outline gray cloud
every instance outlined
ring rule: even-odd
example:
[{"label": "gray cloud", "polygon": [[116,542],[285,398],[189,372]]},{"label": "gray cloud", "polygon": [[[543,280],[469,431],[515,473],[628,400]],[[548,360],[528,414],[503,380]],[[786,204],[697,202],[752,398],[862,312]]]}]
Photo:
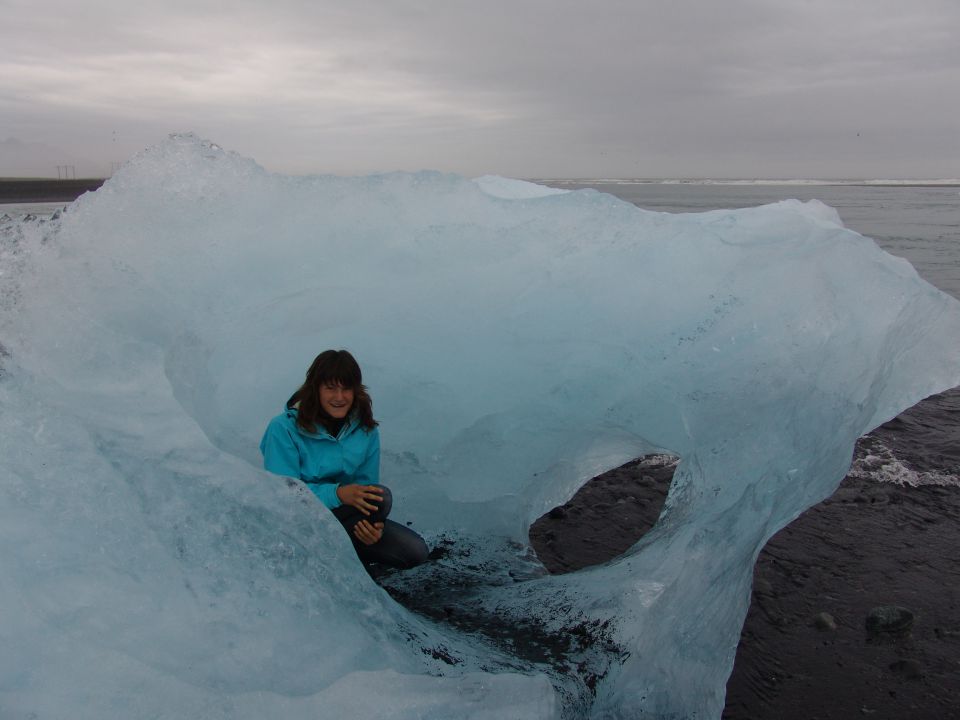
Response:
[{"label": "gray cloud", "polygon": [[27,4],[19,1],[0,3],[5,20],[0,39],[0,135],[41,142],[110,163],[173,131],[193,130],[252,157],[272,169],[296,172],[361,172],[428,167],[474,174],[490,172],[526,176],[955,176],[960,174],[960,146],[955,119],[960,113],[960,46],[950,34],[960,25],[960,5],[942,0],[851,0],[847,2],[760,0],[645,2],[413,2],[179,2],[130,6],[113,2]]}]

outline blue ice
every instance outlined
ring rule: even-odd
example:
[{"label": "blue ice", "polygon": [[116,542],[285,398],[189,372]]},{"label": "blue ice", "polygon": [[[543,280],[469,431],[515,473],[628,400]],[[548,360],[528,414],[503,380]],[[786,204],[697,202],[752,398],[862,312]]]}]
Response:
[{"label": "blue ice", "polygon": [[[748,601],[754,560],[768,537],[838,486],[858,437],[931,393],[960,384],[960,306],[815,201],[685,215],[649,212],[595,191],[558,192],[519,181],[425,173],[354,177],[283,177],[192,135],[172,137],[134,158],[99,190],[76,201],[61,218],[43,224],[6,222],[0,231],[0,708],[11,717],[131,718],[387,717],[391,718],[718,717]],[[401,607],[360,569],[346,535],[309,493],[261,470],[258,440],[317,352],[348,347],[362,363],[383,434],[383,476],[396,494],[395,511],[433,542],[445,536],[473,549],[475,564],[452,570],[480,578],[470,607],[549,634],[585,627],[599,639],[579,657],[594,681],[515,655],[477,635],[426,619]],[[621,559],[563,577],[547,577],[526,548],[528,524],[596,474],[652,450],[682,457],[659,524]]]}]

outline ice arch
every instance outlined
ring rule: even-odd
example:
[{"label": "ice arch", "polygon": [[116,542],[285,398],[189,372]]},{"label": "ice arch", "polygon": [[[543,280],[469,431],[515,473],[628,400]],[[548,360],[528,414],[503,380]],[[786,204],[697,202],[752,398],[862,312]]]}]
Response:
[{"label": "ice arch", "polygon": [[[97,193],[83,197],[57,223],[5,226],[2,334],[2,592],[3,687],[5,706],[40,714],[79,706],[90,716],[309,716],[376,700],[394,717],[489,717],[509,706],[525,716],[717,717],[748,599],[752,562],[768,536],[834,489],[846,470],[857,437],[921,398],[959,382],[960,307],[870,240],[843,228],[834,211],[816,202],[678,216],[647,212],[597,192],[552,193],[514,182],[427,173],[362,177],[281,177],[193,136],[176,136],[136,157]],[[616,563],[568,576],[501,583],[478,591],[474,605],[559,631],[576,626],[601,628],[609,650],[588,692],[537,666],[406,613],[358,571],[343,535],[301,495],[258,469],[257,439],[316,352],[329,346],[350,348],[362,360],[385,436],[384,473],[403,499],[397,509],[421,527],[487,543],[492,564],[503,547],[490,538],[522,539],[528,523],[598,472],[656,448],[683,456],[663,517],[655,530]]]}]

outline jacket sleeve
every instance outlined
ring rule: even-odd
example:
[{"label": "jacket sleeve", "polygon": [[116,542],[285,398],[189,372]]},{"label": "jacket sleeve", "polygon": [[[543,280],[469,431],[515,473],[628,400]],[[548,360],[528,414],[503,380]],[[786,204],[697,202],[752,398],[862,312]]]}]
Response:
[{"label": "jacket sleeve", "polygon": [[[260,448],[264,458],[264,469],[275,474],[293,478],[305,482],[300,472],[300,450],[289,429],[278,417],[269,424],[261,441]],[[336,494],[337,483],[306,483],[308,488],[330,509],[338,508],[342,504]]]},{"label": "jacket sleeve", "polygon": [[331,510],[340,507],[342,504],[337,495],[336,491],[339,486],[336,482],[327,482],[323,483],[318,483],[308,484],[308,486],[321,501]]},{"label": "jacket sleeve", "polygon": [[260,443],[260,449],[263,455],[265,469],[275,474],[300,479],[300,454],[297,446],[287,429],[275,419],[270,422]]},{"label": "jacket sleeve", "polygon": [[367,453],[364,460],[357,469],[355,476],[355,482],[358,484],[379,484],[380,472],[380,437],[378,428],[376,426],[368,432],[369,442]]}]

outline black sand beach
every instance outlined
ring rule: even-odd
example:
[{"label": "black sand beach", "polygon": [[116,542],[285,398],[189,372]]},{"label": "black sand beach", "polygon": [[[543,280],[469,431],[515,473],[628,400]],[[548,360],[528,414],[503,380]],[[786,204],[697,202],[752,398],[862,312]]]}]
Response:
[{"label": "black sand beach", "polygon": [[[960,565],[955,554],[960,531],[960,488],[935,486],[909,487],[848,476],[832,497],[810,509],[769,541],[755,567],[753,595],[727,691],[725,718],[736,720],[775,718],[813,720],[865,717],[881,720],[947,719],[960,717]],[[668,458],[654,457],[631,462],[591,480],[565,505],[538,520],[530,530],[531,543],[550,572],[567,572],[620,555],[655,522],[672,477],[673,465]],[[896,633],[868,634],[865,623],[873,607],[891,605],[904,607],[913,614],[913,626]],[[622,527],[634,527],[635,535],[624,538]]]}]

